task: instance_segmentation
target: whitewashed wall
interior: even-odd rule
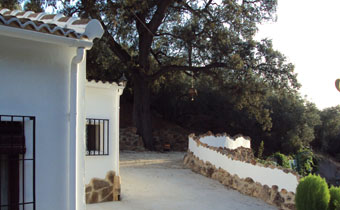
[[[216,136],[210,135],[212,136],[205,136],[200,138],[201,143],[205,143],[211,146],[218,147],[224,147],[228,149],[232,149],[233,150],[239,147],[250,148],[251,148],[250,144],[250,140],[246,139],[242,136],[237,137],[234,139],[226,135],[224,136]]]
[[[76,48],[72,48],[68,47],[18,39],[0,35],[0,114],[15,115],[27,115],[36,117],[36,204],[37,210],[44,209],[54,210],[67,209],[75,202],[70,196],[69,186],[75,184],[70,183],[70,176],[75,176],[75,171],[70,171],[69,164],[70,156],[69,139],[70,125],[69,120],[70,100],[70,76],[71,61],[76,53]],[[28,149],[33,145],[27,145],[27,156],[32,152]],[[29,193],[29,186],[25,191]],[[32,180],[29,176],[26,180]],[[29,185],[29,181],[25,183]]]
[[[88,184],[92,178],[105,178],[107,172],[111,170],[115,171],[116,175],[119,175],[119,100],[122,89],[115,83],[110,84],[108,83],[97,82],[91,81],[93,82],[87,82],[86,87],[86,118],[105,119],[109,119],[109,155],[103,156],[86,156],[85,161],[85,183]]]
[[[266,185],[270,186],[277,185],[279,188],[279,190],[283,188],[289,191],[295,192],[298,182],[297,177],[292,174],[283,172],[282,170],[276,169],[267,168],[254,165],[241,161],[233,160],[222,154],[197,144],[190,136],[189,139],[189,150],[198,158],[203,161],[208,161],[212,164],[217,168],[221,168],[233,175],[237,175],[241,178],[245,178],[250,177],[256,182]]]

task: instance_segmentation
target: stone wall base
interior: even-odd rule
[[[278,192],[278,186],[275,185],[270,188],[270,187],[266,185],[262,185],[258,182],[254,182],[254,180],[248,177],[244,179],[240,178],[236,175],[232,175],[223,169],[219,168],[218,169],[213,165],[207,161],[205,162],[194,156],[192,152],[188,152],[184,159],[184,165],[188,168],[195,172],[203,175],[210,178],[217,180],[224,185],[228,187],[238,191],[243,194],[261,199],[267,203],[278,207],[283,210],[295,210],[295,194],[284,189]]]
[[[105,179],[93,178],[87,186],[86,184],[86,204],[98,203],[103,202],[112,201],[116,201],[120,200],[120,178],[119,176],[115,176],[115,172],[111,171],[110,170],[107,174]]]

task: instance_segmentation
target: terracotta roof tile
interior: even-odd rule
[[[24,10],[23,12],[20,12],[16,14],[19,16],[21,16],[25,14]]]
[[[30,18],[32,18],[37,17],[40,13],[33,13],[28,16]],[[6,15],[5,13],[4,15]]]
[[[66,22],[72,17],[63,17],[58,20],[60,22]]]
[[[90,19],[80,19],[75,21],[71,24],[74,25],[81,25],[89,23]]]
[[[0,24],[2,25],[40,32],[54,35],[67,37],[70,38],[92,40],[95,38],[99,38],[102,36],[103,32],[102,26],[98,20],[85,19],[81,19],[74,17],[66,17],[60,14],[52,14],[28,12],[12,11],[5,9],[0,9]]]
[[[42,20],[49,19],[53,19],[56,15],[57,14],[53,14],[49,15],[45,15],[40,19]]]

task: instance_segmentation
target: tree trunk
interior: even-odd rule
[[[137,133],[142,136],[143,141],[146,148],[146,149],[150,150],[154,150],[154,143],[152,133],[151,115],[150,102],[150,94],[151,94],[149,81],[147,81],[141,76],[137,73],[133,75],[134,91],[133,117],[134,125],[135,125],[137,129]]]

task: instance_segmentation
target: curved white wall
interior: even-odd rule
[[[222,154],[197,144],[190,136],[189,139],[189,150],[198,158],[203,161],[208,161],[212,164],[217,168],[221,168],[233,175],[237,175],[241,178],[245,178],[250,177],[256,182],[266,185],[270,186],[277,185],[281,189],[283,188],[289,191],[295,192],[298,182],[297,177],[290,173],[286,173],[281,170],[262,167],[254,165],[241,161],[233,160]]]
[[[239,147],[249,148],[249,149],[251,148],[250,144],[250,140],[248,140],[241,136],[234,139],[231,138],[227,136],[226,139],[225,143],[225,147],[232,150],[237,149]]]
[[[240,136],[235,138],[237,139],[234,139],[228,136],[216,136],[210,135],[212,136],[205,136],[200,138],[200,140],[201,142],[209,145],[209,146],[218,147],[224,147],[228,149],[232,149],[233,150],[239,148],[237,147],[251,148],[250,145],[250,140],[246,139],[244,137]]]
[[[226,136],[221,136],[217,137],[213,136],[203,136],[205,137],[201,137],[200,140],[201,142],[210,145],[208,146],[219,147],[224,147],[225,145],[226,140]]]

